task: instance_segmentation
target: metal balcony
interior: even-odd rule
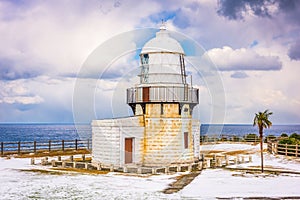
[[[196,88],[187,87],[181,86],[152,86],[150,87],[138,87],[128,88],[127,91],[127,104],[140,103],[151,103],[168,102],[189,103],[198,104],[199,102],[199,90]]]

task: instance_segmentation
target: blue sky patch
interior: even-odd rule
[[[259,44],[257,40],[255,40],[250,44],[250,48],[251,48],[258,45]]]
[[[156,23],[160,23],[162,20],[167,21],[174,18],[176,15],[176,11],[162,11],[164,12],[157,13],[149,16],[149,17],[151,21]]]

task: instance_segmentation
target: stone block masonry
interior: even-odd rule
[[[138,164],[142,163],[143,139],[144,134],[143,119],[142,115],[137,117],[132,117],[115,119],[103,120],[94,120],[92,123],[92,140],[93,144],[92,157],[92,163],[103,163],[108,165],[113,164],[111,165],[121,166],[125,164],[125,160],[124,156],[125,152],[124,143],[125,138],[134,138],[134,150],[133,161]]]

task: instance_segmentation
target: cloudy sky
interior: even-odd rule
[[[300,124],[300,118],[300,0],[224,0],[172,1],[96,0],[53,0],[49,1],[29,0],[0,0],[0,122],[73,122],[73,112],[82,112],[80,122],[90,122],[90,116],[85,116],[85,94],[74,97],[78,75],[87,59],[97,48],[110,39],[129,31],[146,28],[158,28],[161,20],[165,19],[168,29],[186,35],[206,50],[205,55],[209,57],[218,69],[225,96],[225,117],[219,120],[218,123],[252,123],[254,113],[268,109],[275,113],[270,117],[274,124]],[[94,91],[95,101],[94,110],[96,118],[106,118],[120,116],[115,113],[118,107],[125,107],[125,97],[115,97],[122,86],[119,79],[129,72],[138,72],[138,64],[136,53],[132,52],[115,59],[108,72],[104,77],[96,73],[92,76],[80,77],[81,82],[87,87],[91,85],[89,81],[97,81],[97,88],[89,88]],[[208,85],[202,84],[198,81],[202,99],[197,112],[202,123],[211,123],[211,101],[212,95]],[[80,97],[81,109],[73,105]],[[205,80],[205,76],[193,76],[197,83],[198,78]],[[137,48],[138,44],[122,44]],[[99,68],[105,70],[107,66],[98,65]],[[147,42],[142,37],[139,42]]]

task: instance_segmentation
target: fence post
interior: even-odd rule
[[[287,156],[288,149],[287,144],[286,142],[285,147],[285,155]]]
[[[275,155],[275,143],[270,141],[271,145],[271,153]]]
[[[65,140],[62,140],[62,150],[63,152],[65,148],[64,141]]]
[[[88,148],[87,148],[89,151],[90,147],[90,143],[88,138],[87,144]]]
[[[49,140],[48,149],[50,153],[51,150],[51,140]]]
[[[4,154],[4,144],[5,143],[1,142],[1,156],[5,155]]]
[[[75,139],[75,149],[77,152],[78,145],[78,141],[79,140]]]
[[[36,153],[36,141],[34,141],[34,153]]]
[[[20,154],[21,148],[21,142],[19,140],[18,145],[18,154]]]
[[[295,155],[297,158],[298,156],[298,144],[296,144]]]

